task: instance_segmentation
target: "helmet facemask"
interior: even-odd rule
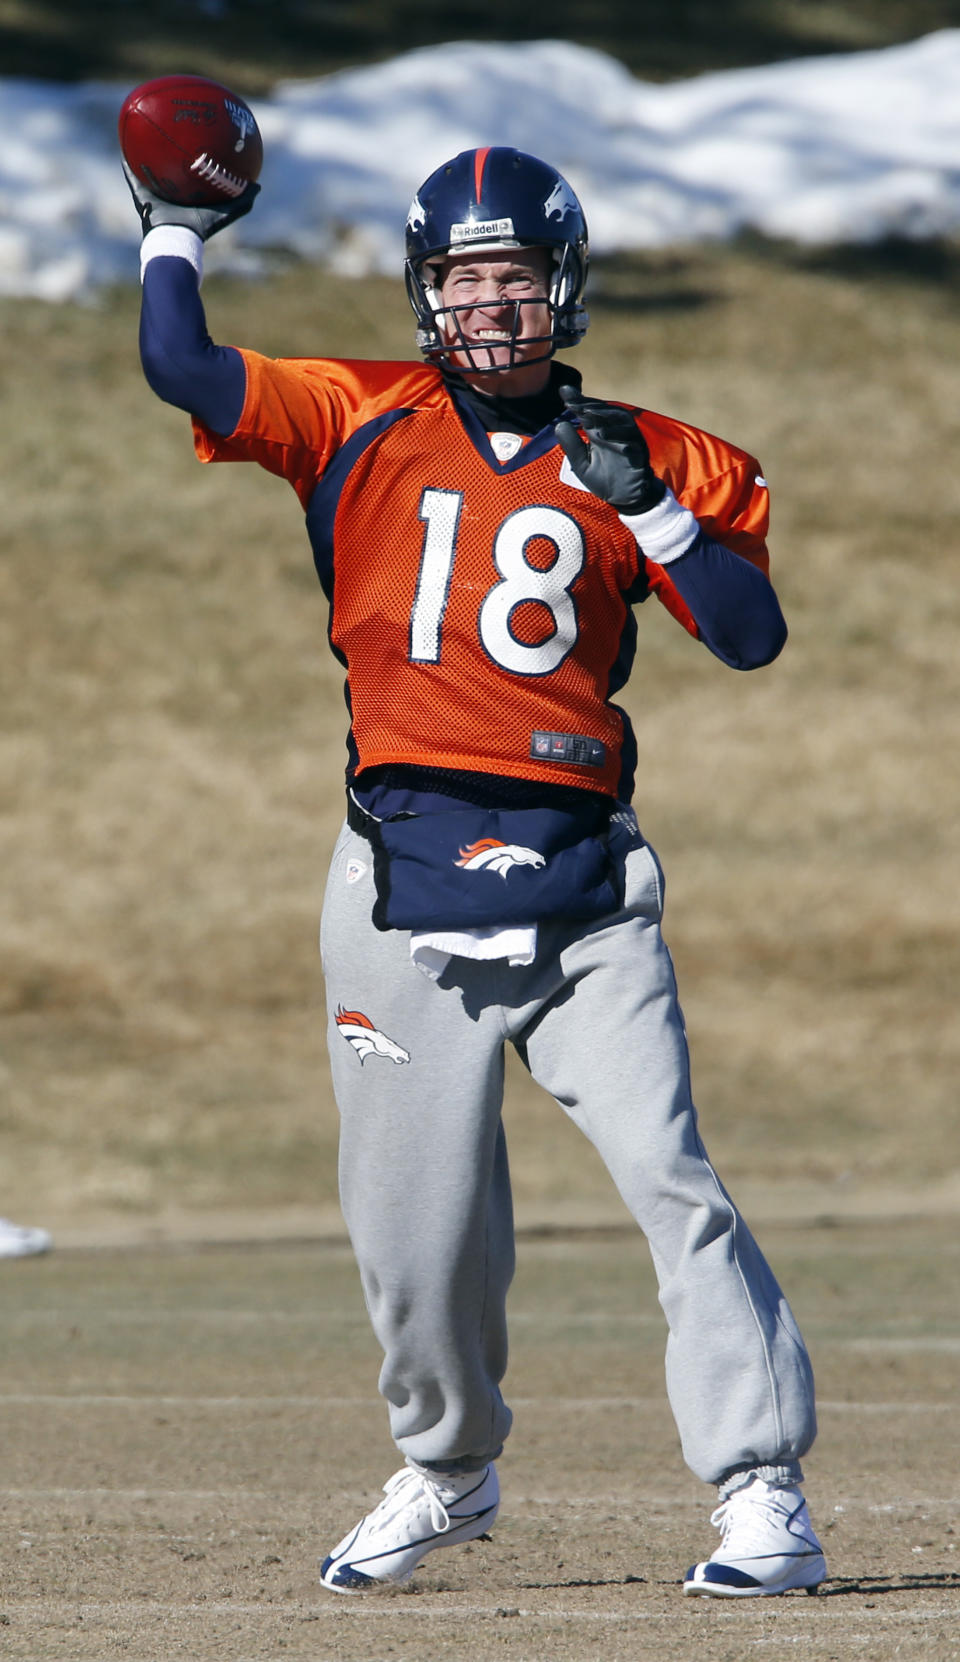
[[[512,319],[505,325],[510,339],[487,345],[466,338],[460,316],[478,309],[478,301],[444,306],[440,285],[440,273],[447,254],[475,251],[457,246],[441,250],[421,262],[406,261],[406,288],[418,321],[416,340],[419,349],[428,360],[449,372],[489,374],[504,373],[549,359],[558,350],[578,344],[588,325],[587,312],[574,297],[583,281],[574,269],[576,254],[569,245],[551,248],[552,266],[546,294],[499,301],[500,309],[512,308]],[[549,327],[545,333],[530,335],[523,334],[524,310],[535,306],[548,311]],[[500,243],[477,245],[477,253],[518,253],[517,246]],[[506,362],[492,362],[494,346],[510,348]],[[529,349],[540,344],[545,350],[531,355]]]

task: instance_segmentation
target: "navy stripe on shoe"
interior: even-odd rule
[[[732,1566],[708,1561],[703,1565],[702,1574],[696,1578],[697,1564],[690,1567],[686,1580],[690,1582],[696,1579],[701,1583],[706,1582],[722,1585],[745,1588],[759,1587],[763,1584],[756,1578]]]

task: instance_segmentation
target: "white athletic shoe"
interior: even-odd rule
[[[52,1243],[50,1234],[42,1228],[18,1226],[0,1217],[0,1258],[18,1258],[39,1254],[50,1250]]]
[[[825,1557],[811,1524],[805,1500],[798,1487],[777,1488],[756,1475],[751,1482],[733,1492],[712,1515],[711,1521],[721,1532],[721,1543],[709,1560],[692,1566],[684,1582],[684,1594],[730,1597],[751,1597],[775,1595],[801,1588],[813,1594],[826,1575]]]
[[[321,1567],[321,1583],[337,1593],[357,1593],[406,1582],[422,1559],[434,1549],[473,1540],[485,1533],[495,1520],[499,1509],[499,1484],[493,1463],[480,1471],[462,1474],[431,1474],[406,1466],[384,1484],[385,1499],[334,1548]]]

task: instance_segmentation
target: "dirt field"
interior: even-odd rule
[[[348,1600],[318,1588],[317,1561],[376,1494],[396,1463],[375,1389],[377,1363],[348,1250],[334,1241],[239,1248],[66,1252],[4,1269],[0,1284],[2,1318],[3,1536],[0,1651],[11,1662],[264,1662],[295,1657],[317,1662],[567,1662],[802,1657],[812,1662],[914,1658],[940,1662],[960,1656],[957,1385],[959,1236],[952,1226],[906,1223],[760,1230],[811,1341],[821,1397],[821,1436],[807,1464],[807,1492],[827,1551],[830,1579],[820,1595],[727,1605],[683,1599],[676,1584],[689,1562],[712,1549],[711,1494],[685,1470],[662,1389],[663,1326],[643,1245],[621,1231],[524,1237],[512,1302],[513,1360],[507,1384],[516,1424],[502,1463],[504,1506],[491,1540],[433,1555],[408,1590]]]

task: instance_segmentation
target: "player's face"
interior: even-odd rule
[[[549,341],[551,321],[547,299],[552,257],[550,249],[529,247],[509,254],[502,251],[474,252],[448,256],[441,269],[439,287],[443,309],[437,320],[448,341],[461,347],[451,354],[451,362],[465,373],[465,378],[485,391],[513,397],[538,392],[549,378]]]

